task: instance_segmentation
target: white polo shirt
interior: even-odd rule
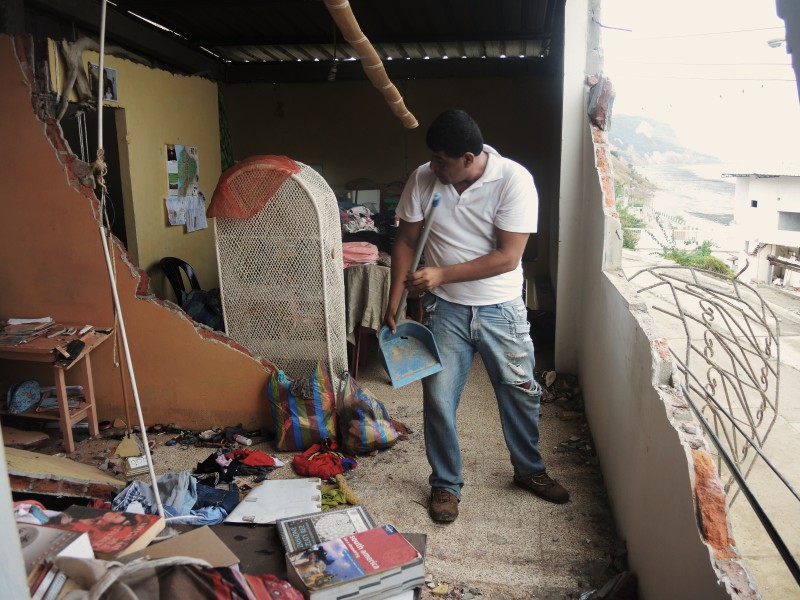
[[[487,254],[496,249],[495,227],[508,232],[533,233],[537,231],[538,213],[538,196],[532,176],[525,167],[500,155],[488,145],[484,145],[488,160],[483,175],[459,196],[453,185],[440,183],[427,163],[417,168],[407,182],[396,210],[397,216],[407,222],[419,222],[428,214],[434,193],[441,193],[441,202],[437,208],[425,250],[426,265],[445,266],[466,262]],[[522,295],[523,274],[521,264],[512,271],[481,280],[444,284],[431,290],[434,294],[452,302],[473,306],[479,306],[506,302]]]

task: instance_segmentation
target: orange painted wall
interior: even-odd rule
[[[35,116],[31,101],[31,68],[15,58],[15,40],[0,35],[0,157],[0,216],[0,318],[51,316],[59,321],[91,324],[101,327],[113,324],[113,300],[99,230],[97,203],[91,190],[76,183],[62,160],[67,156],[57,151],[46,135],[59,130],[57,123],[44,123]],[[119,255],[119,245],[114,251],[118,290],[146,424],[173,423],[195,428],[242,423],[248,428],[272,428],[264,390],[271,365],[259,361],[229,339],[198,327],[181,313],[149,295],[145,275]],[[112,342],[107,342],[92,355],[99,417],[106,420],[124,416],[123,389]],[[0,391],[4,392],[10,384],[25,377],[36,377],[44,385],[50,385],[49,368],[0,360]]]

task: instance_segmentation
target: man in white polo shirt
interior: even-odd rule
[[[432,153],[431,161],[415,169],[407,182],[396,211],[400,224],[392,252],[392,278],[389,302],[384,323],[395,331],[395,316],[404,287],[412,298],[424,295],[425,324],[434,334],[444,367],[442,371],[423,379],[425,441],[432,489],[429,510],[432,520],[445,523],[456,520],[463,485],[461,455],[456,429],[456,413],[474,354],[479,352],[494,387],[506,444],[511,456],[515,483],[549,502],[564,503],[570,499],[567,490],[547,475],[538,447],[541,386],[534,379],[534,350],[522,295],[523,279],[521,258],[530,234],[536,232],[538,216],[538,195],[531,175],[523,166],[499,155],[492,147],[485,145],[478,124],[463,110],[447,110],[431,123],[425,140]],[[408,274],[417,242],[435,193],[442,195],[425,249],[425,266]]]

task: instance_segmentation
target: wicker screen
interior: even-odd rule
[[[341,249],[341,227],[336,197],[324,179],[309,166],[298,163],[301,172],[289,176],[255,215],[248,219],[216,218],[216,229],[221,291],[227,334],[250,350],[273,363],[294,379],[310,375],[319,360],[325,360],[335,378],[347,369],[343,268]],[[240,169],[228,176],[229,189],[256,195],[263,192],[257,183],[263,179],[268,185],[270,177],[264,178],[263,169],[245,161]]]

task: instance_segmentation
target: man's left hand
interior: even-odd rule
[[[409,296],[413,298],[419,298],[426,292],[444,283],[444,276],[443,269],[439,267],[424,267],[410,274],[409,274],[405,281],[405,286],[408,291]]]

